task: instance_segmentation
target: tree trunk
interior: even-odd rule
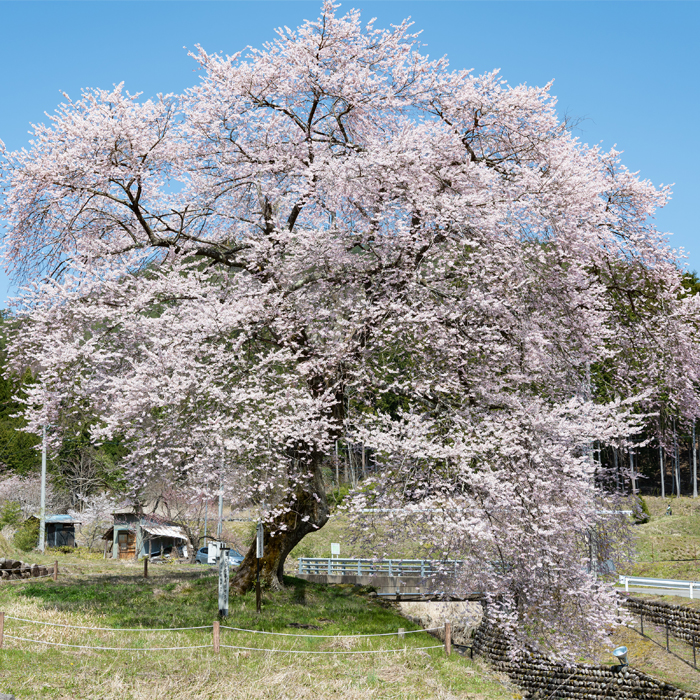
[[[286,557],[304,536],[322,527],[328,521],[329,513],[321,469],[321,455],[317,454],[312,459],[313,463],[311,476],[305,485],[299,485],[294,492],[293,498],[288,498],[286,512],[275,520],[273,525],[264,524],[264,555],[260,562],[260,572],[261,586],[279,590],[283,585],[283,574]],[[255,584],[257,567],[256,556],[256,542],[252,543],[231,584],[231,589],[234,593],[241,594],[251,589]],[[271,529],[275,531],[272,535]]]

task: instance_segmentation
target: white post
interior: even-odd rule
[[[628,577],[625,577],[625,589],[626,593],[629,593],[629,581]]]
[[[354,490],[357,485],[356,471],[355,466],[355,461],[353,457],[354,447],[354,443],[348,446],[348,452],[350,468],[351,485]]]
[[[674,420],[674,453],[675,467],[676,489],[676,496],[680,498],[681,492],[680,478],[679,457],[679,453],[677,436],[675,424],[675,417]]]
[[[42,455],[41,478],[40,505],[40,520],[39,543],[39,549],[43,554],[45,551],[45,528],[46,516],[45,507],[46,485],[46,466],[47,450],[46,425],[44,425],[42,431]]]
[[[661,444],[659,446],[659,460],[660,466],[661,488],[661,497],[665,499],[665,478],[664,469],[663,452],[663,448]]]
[[[223,446],[222,449],[222,469],[220,477],[219,501],[218,506],[218,513],[217,536],[217,540],[220,541],[222,540],[222,530],[223,508]]]
[[[693,463],[693,498],[698,498],[697,485],[697,453],[696,446],[695,423],[695,419],[693,422],[692,441]]]
[[[633,453],[631,450],[629,451],[630,465],[631,482],[632,490],[633,495],[637,493],[636,481],[634,469],[634,464]]]
[[[217,525],[217,540],[222,541],[222,527],[223,505],[223,490],[221,487],[219,494],[218,522]]]
[[[694,590],[694,583],[692,582],[690,582],[690,587],[689,585],[690,593],[690,599],[692,599],[694,598],[693,594]]]
[[[339,452],[338,439],[335,442],[335,465],[336,487],[338,488],[340,487],[339,476]]]
[[[204,545],[207,545],[207,541],[208,515],[208,497],[207,495],[207,499],[205,502],[205,514],[204,535]]]

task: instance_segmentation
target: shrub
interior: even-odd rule
[[[16,527],[19,526],[22,521],[22,511],[21,504],[16,501],[6,501],[0,510],[0,530],[6,526]]]
[[[14,536],[13,541],[14,546],[20,550],[25,552],[30,551],[38,545],[39,535],[39,522],[36,518],[25,521],[17,530]]]
[[[633,515],[635,524],[643,524],[650,521],[651,515],[645,500],[641,495],[638,495],[635,500],[633,507]]]
[[[63,554],[73,554],[76,548],[70,546],[64,545],[60,546],[51,548],[51,551],[54,551]]]
[[[85,560],[102,560],[104,556],[102,552],[92,551],[86,547],[73,547],[63,545],[65,546],[53,547],[47,547],[46,552],[47,555],[70,555],[70,556]]]
[[[350,491],[350,487],[347,485],[343,485],[331,491],[327,496],[327,501],[332,512],[341,505],[343,501],[348,495]]]
[[[12,548],[10,544],[4,534],[0,531],[0,554],[4,557],[8,557],[12,555]]]

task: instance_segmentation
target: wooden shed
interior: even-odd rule
[[[54,547],[67,546],[72,547],[76,546],[75,541],[75,526],[80,524],[80,521],[73,518],[67,514],[45,515],[45,542],[47,547]],[[31,516],[31,519],[41,520],[38,516]]]
[[[176,523],[167,520],[155,514],[147,514],[136,512],[113,512],[114,524],[103,536],[107,552],[111,543],[112,557],[116,559],[137,559],[143,557],[161,556],[175,552],[181,556],[187,556],[187,548],[188,538],[183,528]]]

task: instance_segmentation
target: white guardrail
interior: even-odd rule
[[[463,563],[463,560],[446,560],[442,561],[426,560],[413,560],[393,559],[379,560],[347,558],[309,558],[303,557],[298,559],[298,574],[373,576],[418,576],[423,577],[456,573]]]
[[[674,590],[688,591],[690,599],[694,599],[694,594],[700,590],[700,581],[674,580],[637,577],[619,575],[619,584],[625,586],[625,591],[629,593],[629,585],[636,586],[654,588],[662,588]]]

